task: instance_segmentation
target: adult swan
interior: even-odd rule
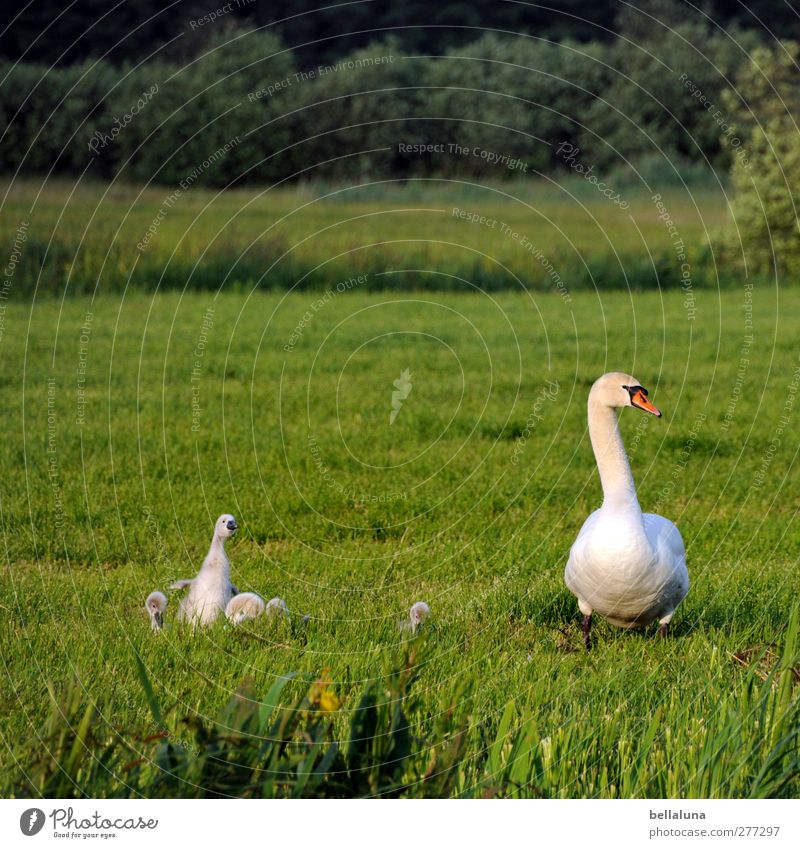
[[[660,623],[659,634],[664,637],[675,610],[688,592],[689,582],[683,540],[675,525],[662,516],[642,512],[637,499],[633,478],[618,426],[616,408],[633,406],[661,418],[661,413],[648,399],[648,393],[633,376],[611,371],[593,383],[588,402],[589,433],[602,484],[604,504],[587,518],[571,549],[565,572],[565,584],[576,597],[583,616],[584,645],[589,649],[592,612],[596,612],[616,626],[627,628],[642,627],[656,620]]]

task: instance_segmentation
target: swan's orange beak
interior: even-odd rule
[[[636,391],[631,393],[631,403],[632,405],[641,409],[658,417],[662,416],[662,412],[647,399],[646,389],[640,388]]]

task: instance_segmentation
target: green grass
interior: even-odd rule
[[[34,178],[1,186],[4,202],[0,230],[3,243],[12,244],[21,221],[31,224],[14,278],[19,290],[69,294],[119,291],[131,286],[141,289],[210,289],[259,286],[261,290],[326,289],[330,279],[371,272],[373,288],[463,290],[463,279],[484,290],[554,290],[550,264],[569,290],[603,288],[671,288],[682,284],[671,236],[651,198],[632,186],[623,193],[629,209],[611,203],[586,181],[577,177],[559,185],[542,179],[483,185],[445,180],[386,182],[346,187],[317,184],[215,192],[192,186],[177,197],[170,188],[48,181],[46,192]],[[686,248],[694,285],[735,285],[737,276],[720,267],[714,248],[728,220],[723,192],[705,186],[689,192],[670,187],[659,190]],[[459,218],[453,209],[478,217]]]
[[[13,302],[6,308],[1,346],[7,430],[0,456],[4,566],[2,577],[3,737],[0,794],[293,794],[308,771],[322,770],[299,794],[488,794],[560,797],[797,795],[797,638],[789,623],[798,588],[796,404],[787,405],[796,368],[800,291],[755,288],[750,362],[739,382],[739,359],[745,333],[744,292],[698,290],[691,321],[681,292],[572,292],[569,303],[556,294],[379,293],[366,284],[312,308],[322,293],[129,293]],[[584,420],[586,397],[592,379],[608,369],[632,370],[666,414],[660,421],[627,411],[621,421],[642,505],[674,519],[684,535],[693,585],[667,642],[597,624],[595,651],[581,651],[576,604],[561,580],[569,545],[601,494]],[[284,598],[295,615],[312,615],[306,629],[259,622],[235,632],[220,625],[192,636],[174,626],[174,592],[164,634],[152,636],[142,604],[148,592],[194,573],[207,548],[212,522],[223,510],[235,513],[242,529],[229,547],[237,585]],[[247,741],[286,731],[285,777],[242,788],[220,764],[230,759],[263,770],[266,755]],[[348,747],[361,698],[374,693],[376,738],[404,726],[393,705],[401,704],[411,734],[349,760]],[[409,662],[398,621],[419,598],[432,604],[432,624],[413,663],[413,688],[390,677]],[[224,707],[239,686],[259,703],[287,673],[294,673],[277,700],[302,722],[293,730],[270,730],[275,714]],[[329,715],[303,698],[314,679],[327,675],[342,706]],[[392,383],[408,367],[413,389],[390,427]],[[195,354],[207,309],[215,310],[202,357]],[[134,651],[139,653],[153,692],[143,686]],[[293,345],[289,341],[307,310],[312,314]],[[527,434],[526,422],[534,409],[539,418]],[[92,332],[81,343],[88,312]]]

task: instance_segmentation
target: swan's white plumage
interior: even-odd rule
[[[190,579],[180,579],[170,584],[169,588],[173,590],[181,590],[189,588],[194,582],[196,578]],[[235,584],[231,583],[231,590],[234,595],[239,594],[239,590]]]
[[[284,616],[289,619],[289,611],[287,605],[284,600],[279,597],[274,597],[268,601],[266,605],[266,613],[270,616]]]
[[[245,592],[233,596],[225,608],[225,614],[227,618],[232,624],[237,625],[246,620],[252,620],[264,613],[267,605],[261,596],[256,593],[250,592]]]
[[[163,615],[168,605],[168,601],[165,595],[159,591],[153,591],[148,596],[145,604],[145,608],[150,617],[152,630],[156,631],[161,630],[163,626]]]
[[[597,612],[613,624],[622,627],[644,626],[655,620],[666,625],[689,590],[689,581],[683,540],[675,524],[662,516],[641,512],[627,458],[617,424],[615,408],[640,404],[633,401],[627,387],[637,387],[639,382],[629,375],[613,372],[602,377],[592,386],[589,401],[589,430],[602,482],[604,497],[603,505],[587,519],[571,549],[565,572],[566,586],[577,596],[580,609],[586,615]],[[640,396],[641,408],[661,415],[645,398]]]
[[[179,620],[197,624],[207,625],[213,623],[219,614],[224,612],[234,593],[230,578],[230,564],[224,548],[225,540],[231,537],[237,528],[236,521],[232,515],[224,514],[217,519],[209,551],[197,576],[191,581],[188,594],[181,604],[178,615]]]
[[[422,600],[413,604],[410,609],[407,617],[399,622],[399,629],[403,631],[410,631],[413,635],[422,626],[430,614],[430,608],[428,604]]]
[[[428,604],[422,600],[413,604],[409,612],[409,621],[412,632],[415,632],[426,620],[430,613],[430,608]]]

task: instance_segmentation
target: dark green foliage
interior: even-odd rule
[[[335,59],[312,63],[283,45],[272,28],[248,31],[235,27],[233,15],[191,34],[181,50],[164,51],[136,64],[112,65],[108,59],[61,67],[3,64],[0,71],[8,76],[0,87],[0,111],[7,127],[0,145],[0,168],[76,175],[88,167],[90,175],[178,188],[184,181],[221,187],[237,182],[263,183],[298,179],[365,180],[378,174],[399,179],[423,175],[503,179],[538,172],[563,175],[570,166],[556,150],[566,142],[581,153],[576,160],[599,175],[619,169],[635,174],[638,161],[654,157],[679,180],[687,164],[728,167],[730,152],[720,145],[720,126],[694,92],[701,92],[717,109],[744,52],[759,43],[755,33],[721,34],[697,17],[670,28],[655,22],[635,37],[603,42],[554,41],[536,34],[517,35],[504,28],[468,29],[467,46],[451,47],[446,39],[424,54],[409,54],[401,33],[375,31],[369,42],[355,48],[338,44]],[[435,152],[409,152],[400,145],[440,144]],[[509,158],[516,166],[487,161],[485,154]]]
[[[248,27],[270,27],[309,64],[330,60],[363,46],[374,32],[393,31],[407,52],[438,52],[473,41],[476,28],[525,33],[556,40],[609,40],[616,31],[637,36],[652,31],[653,21],[614,0],[597,0],[589,5],[582,0],[554,0],[544,5],[490,0],[446,0],[432,5],[428,0],[408,0],[402,4],[349,3],[345,8],[313,0],[273,0],[234,6],[227,16]],[[209,26],[193,28],[190,23],[211,11],[208,3],[201,0],[181,0],[180,4],[166,6],[156,0],[142,0],[120,4],[106,0],[78,0],[66,6],[58,0],[35,0],[18,9],[13,21],[0,35],[0,53],[11,58],[63,65],[110,51],[112,61],[118,64],[143,58],[160,49],[179,54],[204,42]],[[734,24],[760,31],[768,25],[770,35],[799,38],[800,26],[791,4],[777,4],[771,0],[748,0],[747,5],[711,0],[702,7],[722,28]],[[688,4],[674,0],[639,0],[636,5],[658,18],[674,22],[697,12]]]
[[[52,170],[57,173],[80,174],[92,160],[87,143],[96,131],[112,128],[114,104],[109,100],[109,92],[120,80],[120,72],[104,62],[89,63],[57,69],[36,65],[18,64],[14,66],[0,61],[0,78],[4,79],[0,89],[0,125],[3,131],[0,143],[0,170],[8,174],[17,171],[46,173]],[[112,172],[106,167],[99,175]]]
[[[732,205],[733,219],[728,227],[726,255],[729,261],[748,275],[776,276],[782,281],[795,281],[800,271],[800,221],[797,216],[800,203],[800,132],[796,123],[800,106],[797,82],[797,64],[800,57],[800,42],[788,42],[775,48],[758,47],[737,70],[735,90],[726,93],[725,104],[731,116],[732,131],[725,141],[732,155],[731,175],[735,193]]]
[[[583,131],[581,141],[585,158],[601,170],[618,167],[635,171],[639,161],[648,157],[662,159],[664,171],[674,170],[676,181],[683,176],[687,164],[698,163],[724,169],[728,162],[728,153],[720,144],[721,128],[712,113],[722,108],[722,93],[729,88],[731,76],[742,60],[743,51],[757,43],[755,35],[735,33],[733,39],[700,22],[682,22],[668,28],[654,25],[656,30],[643,39],[617,39],[602,56],[608,64],[608,85],[582,114]]]
[[[607,48],[600,45],[555,44],[534,37],[520,38],[491,34],[430,64],[426,82],[433,88],[425,97],[426,114],[445,118],[441,126],[427,132],[431,138],[461,145],[471,151],[475,148],[522,159],[530,172],[549,172],[567,167],[554,154],[561,142],[581,144],[585,115],[595,101],[610,85],[611,73],[602,60]],[[504,169],[471,154],[465,156],[453,155],[437,159],[430,168],[441,173],[501,177]],[[506,166],[505,173],[509,176],[515,172]]]

